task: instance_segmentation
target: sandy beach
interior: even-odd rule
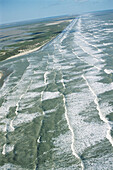
[[[71,22],[73,20],[72,19],[68,20],[64,21],[65,20],[61,21],[58,21],[46,24],[46,26],[55,25],[60,24],[66,22]]]
[[[36,51],[40,49],[48,43],[56,37],[53,37],[52,39],[46,42],[42,45],[36,48],[29,50],[24,50],[24,51],[20,53],[10,57],[4,60],[6,60],[12,59],[18,57],[23,56]]]
[[[0,80],[2,78],[3,74],[0,70]]]
[[[21,56],[31,53],[38,50],[46,44],[46,43],[43,45],[38,47],[31,50],[27,50],[20,53],[16,55],[10,57],[5,60],[7,60]]]
[[[50,19],[46,19],[48,20],[34,22],[30,21],[27,24],[22,22],[15,24],[15,27],[13,24],[9,24],[8,28],[6,29],[7,26],[5,25],[2,31],[2,35],[0,32],[1,39],[0,37],[1,43],[1,48],[2,50],[0,52],[0,61],[6,60],[28,54],[38,50],[42,47],[43,44],[47,43],[57,36],[60,33],[64,30],[75,17],[76,16],[71,16],[67,17],[61,17]]]

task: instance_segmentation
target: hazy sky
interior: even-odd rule
[[[113,9],[113,0],[0,0],[0,23],[8,23],[13,22],[26,20],[33,19],[42,18],[46,17],[63,15],[68,14],[77,14],[81,13],[86,12],[108,9]]]

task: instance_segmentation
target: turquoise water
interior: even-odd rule
[[[74,19],[66,29],[55,39],[40,50],[27,55],[1,62],[0,65],[0,70],[3,70],[4,75],[0,83],[1,88],[0,89],[0,170],[27,170],[31,169],[42,170],[52,169],[65,170],[112,170],[113,166],[113,12],[103,12],[101,13],[89,14],[80,16]]]

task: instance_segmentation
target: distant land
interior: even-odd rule
[[[1,45],[0,50],[0,61],[14,57],[15,57],[29,53],[37,50],[44,45],[53,39],[66,28],[66,27],[76,16],[74,15],[72,16],[64,16],[52,17],[41,19],[27,21],[17,22],[16,23],[4,24],[0,26],[1,31],[0,36]]]

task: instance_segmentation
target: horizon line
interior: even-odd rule
[[[45,17],[39,18],[28,19],[24,20],[18,21],[7,22],[2,24],[0,22],[0,26],[4,26],[14,24],[18,24],[24,22],[29,22],[34,21],[38,20],[36,21],[44,20],[52,18],[64,17],[69,16],[75,16],[76,15],[76,16],[89,13],[92,13],[106,11],[112,11],[113,9],[108,9],[104,10],[100,10],[96,11],[84,12],[80,14],[71,14],[58,15]]]

